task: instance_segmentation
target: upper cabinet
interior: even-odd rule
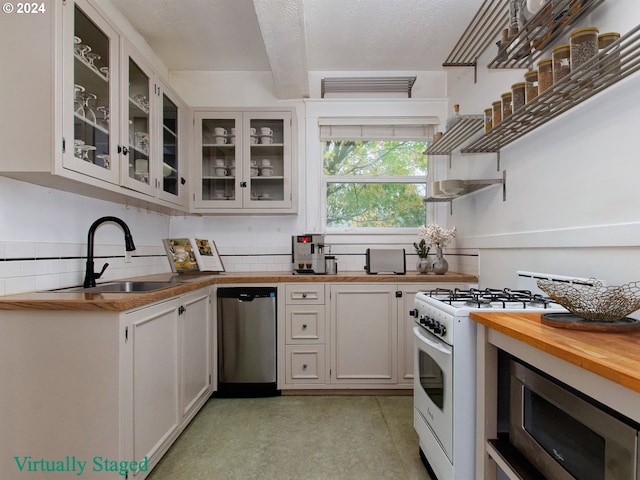
[[[295,213],[292,149],[293,111],[243,111],[239,112],[204,111],[195,113],[195,128],[196,152],[193,173],[195,189],[193,196],[193,210],[201,213]]]
[[[2,175],[102,199],[168,211],[187,210],[187,162],[182,159],[187,145],[185,141],[189,115],[187,107],[162,81],[114,24],[86,0],[62,2],[50,2],[45,13],[34,15],[3,15],[0,19],[0,27],[8,38],[21,39],[0,45],[5,72],[0,79],[0,96],[6,111],[20,113],[12,117],[5,115],[0,129],[0,139],[7,148],[0,169]]]

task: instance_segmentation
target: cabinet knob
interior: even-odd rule
[[[305,362],[302,366],[302,367],[305,371],[308,367],[308,364],[306,363]]]
[[[302,298],[307,298],[307,293],[302,293]]]
[[[247,187],[247,183],[246,181],[242,181],[241,183],[240,181],[240,186],[241,188],[245,188]]]
[[[307,329],[307,324],[302,324],[302,328],[303,330]]]

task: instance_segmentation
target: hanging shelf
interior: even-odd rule
[[[461,150],[462,153],[486,153],[497,152],[505,146],[619,81],[640,70],[640,24],[562,79],[543,92],[513,115],[509,116],[489,132]]]
[[[425,150],[424,154],[431,155],[449,155],[453,150],[480,130],[483,126],[484,120],[482,115],[462,115],[460,121],[454,125],[451,129],[444,133],[441,138],[434,142]]]
[[[453,200],[472,193],[490,186],[499,184],[502,185],[502,195],[503,201],[506,201],[506,170],[503,170],[501,179],[486,179],[464,180],[464,187],[462,191],[456,195],[446,196],[428,197],[424,199],[424,202],[429,203],[437,203],[448,202],[450,205],[450,214],[454,213],[453,212],[452,202]]]
[[[510,0],[485,0],[465,31],[443,64],[444,67],[466,67],[471,66],[476,67],[477,59],[480,55],[488,47],[500,36],[500,32],[507,26],[509,17],[509,11],[508,6]]]
[[[601,4],[605,0],[550,0],[524,25],[519,33],[505,45],[500,45],[498,55],[489,63],[488,68],[500,69],[517,68],[525,69],[533,65],[537,59],[543,55],[556,40],[567,33],[572,25],[579,21]]]

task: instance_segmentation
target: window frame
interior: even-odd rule
[[[321,171],[322,172],[321,193],[321,214],[322,224],[326,233],[331,234],[393,234],[404,235],[414,233],[417,227],[342,227],[328,226],[327,221],[328,217],[327,212],[327,185],[331,183],[386,183],[409,184],[424,184],[425,190],[425,200],[428,187],[429,174],[428,167],[425,175],[406,176],[376,175],[347,175],[329,176],[324,173],[324,160],[322,160]],[[324,148],[327,141],[402,141],[425,142],[425,151],[431,139],[423,138],[379,138],[375,139],[367,138],[350,139],[340,138],[333,139],[320,139],[321,159],[323,159]],[[423,200],[424,204],[425,224],[429,214],[428,210],[428,204]]]

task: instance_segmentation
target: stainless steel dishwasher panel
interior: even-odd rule
[[[252,392],[258,394],[260,390],[267,391],[276,391],[276,357],[276,289],[271,287],[232,287],[218,289],[218,300],[217,305],[218,317],[218,366],[219,392],[226,393],[250,394]]]

